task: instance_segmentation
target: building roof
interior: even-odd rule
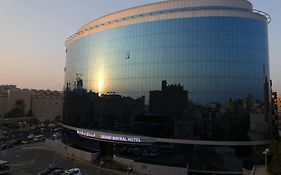
[[[210,1],[202,0],[171,0],[149,4],[122,10],[96,19],[90,22],[79,29],[76,33],[72,35],[67,39],[65,43],[66,47],[71,43],[76,40],[82,37],[90,34],[95,33],[114,28],[148,22],[172,19],[193,17],[214,16],[229,16],[242,17],[256,19],[266,22],[267,20],[270,21],[270,16],[260,11],[253,11],[253,5],[249,1],[245,0],[214,0]]]

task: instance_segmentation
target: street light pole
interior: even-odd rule
[[[98,170],[97,175],[99,175],[101,166],[104,162],[103,163],[103,159],[102,157],[98,168]]]
[[[126,174],[130,174],[128,173],[133,169],[129,166],[128,166]]]
[[[268,165],[267,156],[269,152],[269,150],[270,149],[266,148],[263,153],[265,156],[265,162],[266,174],[264,175],[267,175],[267,167]]]

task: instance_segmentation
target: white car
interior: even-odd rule
[[[27,138],[31,140],[33,140],[35,135],[33,134],[29,134]]]
[[[48,126],[49,127],[53,128],[54,126],[55,128],[55,124],[53,123],[49,123]]]
[[[34,142],[45,141],[45,137],[42,135],[38,135],[34,137]]]
[[[63,173],[66,175],[82,175],[80,169],[78,168],[74,168],[72,169],[67,170]]]
[[[60,138],[61,137],[61,133],[57,132],[53,134],[53,139],[56,140]]]

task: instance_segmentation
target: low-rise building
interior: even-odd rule
[[[62,93],[53,91],[52,93],[48,94],[34,94],[32,97],[31,107],[33,115],[41,121],[49,119],[55,119],[56,117],[60,117],[62,116],[63,102],[63,97]]]
[[[279,126],[279,130],[281,130],[281,95],[278,95],[277,98],[277,102],[278,116]]]
[[[36,118],[41,121],[48,120],[46,119],[52,120],[58,117],[62,116],[63,97],[63,93],[59,91],[44,90],[26,89],[22,89],[18,88],[14,85],[2,85],[0,88],[0,115],[3,116],[17,105],[20,103],[23,107],[24,114],[32,114]]]
[[[0,92],[0,115],[2,116],[7,110],[7,102],[8,94],[6,93]]]

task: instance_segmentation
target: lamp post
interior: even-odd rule
[[[103,163],[104,165],[103,158],[101,158],[100,163],[98,169],[97,175],[99,175],[101,166]]]
[[[132,169],[132,167],[128,166],[126,174],[130,174],[129,173]]]
[[[270,149],[266,148],[263,153],[265,156],[265,161],[266,175],[267,175],[267,164],[268,164],[267,160],[267,156],[269,152],[269,150]]]

